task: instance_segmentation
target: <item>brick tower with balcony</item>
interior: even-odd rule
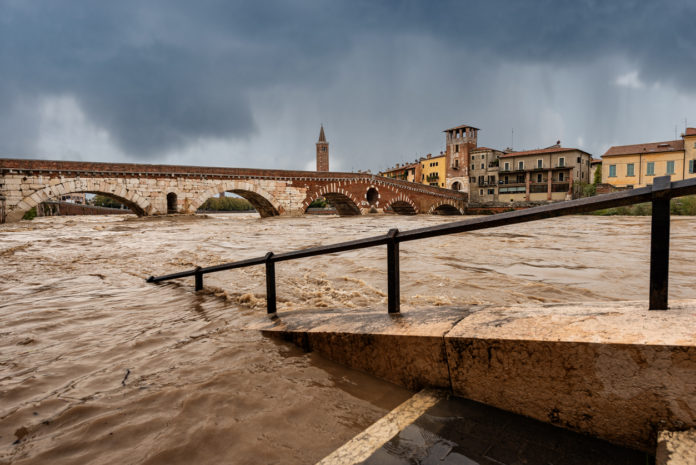
[[[319,138],[316,144],[316,162],[317,166],[316,170],[319,172],[329,172],[329,144],[326,140],[324,130],[322,124],[320,131]]]
[[[469,164],[470,152],[477,147],[477,134],[479,129],[468,125],[462,125],[442,131],[446,133],[446,187],[452,189],[469,193],[469,175],[468,168]]]

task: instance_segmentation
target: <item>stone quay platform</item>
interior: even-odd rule
[[[683,432],[696,427],[696,300],[671,302],[668,311],[649,311],[647,302],[615,302],[513,306],[434,307],[389,314],[383,309],[350,309],[294,311],[259,320],[254,327],[267,335],[291,341],[309,351],[316,351],[331,360],[413,390],[424,388],[443,389],[457,396],[655,455],[659,437],[663,444],[666,432]],[[675,433],[670,438],[691,437]]]

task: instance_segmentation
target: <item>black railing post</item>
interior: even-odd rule
[[[267,305],[267,313],[270,314],[276,313],[276,294],[275,271],[275,264],[273,260],[273,252],[269,252],[265,255],[266,275]]]
[[[199,266],[195,268],[195,275],[194,273],[195,281],[195,291],[201,291],[203,288],[203,275],[201,271],[201,267]]]
[[[669,176],[654,178],[652,188],[652,208],[651,241],[650,281],[649,310],[668,310],[668,281],[670,226],[670,190],[671,184]]]
[[[399,244],[397,239],[398,229],[394,228],[389,230],[387,234],[388,239],[387,246],[388,272],[388,313],[400,313],[400,291],[399,268]]]

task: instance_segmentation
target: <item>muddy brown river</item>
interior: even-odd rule
[[[145,277],[263,255],[385,233],[390,228],[408,229],[462,219],[458,217],[412,216],[261,218],[254,214],[231,214],[211,216],[148,218],[129,216],[54,217],[0,226],[0,463],[139,463],[154,464],[195,463],[315,463],[410,396],[411,392],[347,369],[245,329],[247,322],[265,315],[265,286],[263,266],[205,275],[205,291],[194,294],[192,278],[161,285],[146,284]],[[400,244],[402,309],[487,303],[500,304],[647,299],[650,218],[575,216]],[[386,249],[381,247],[276,264],[278,309],[386,307]],[[670,298],[696,298],[692,277],[696,274],[696,218],[673,217],[670,268]]]

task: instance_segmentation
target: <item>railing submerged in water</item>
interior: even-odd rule
[[[204,268],[198,267],[192,270],[161,276],[148,278],[146,282],[158,282],[191,276],[195,276],[195,291],[202,290],[204,274],[251,266],[266,265],[267,310],[269,314],[276,313],[275,263],[278,262],[383,245],[387,245],[388,295],[388,313],[400,312],[399,243],[404,242],[508,225],[635,204],[650,201],[652,206],[649,310],[666,310],[668,306],[668,277],[670,221],[670,199],[696,193],[696,178],[672,182],[669,176],[655,178],[651,186],[592,197],[562,202],[482,217],[405,231],[391,229],[384,235],[276,254],[269,252],[264,256]]]

